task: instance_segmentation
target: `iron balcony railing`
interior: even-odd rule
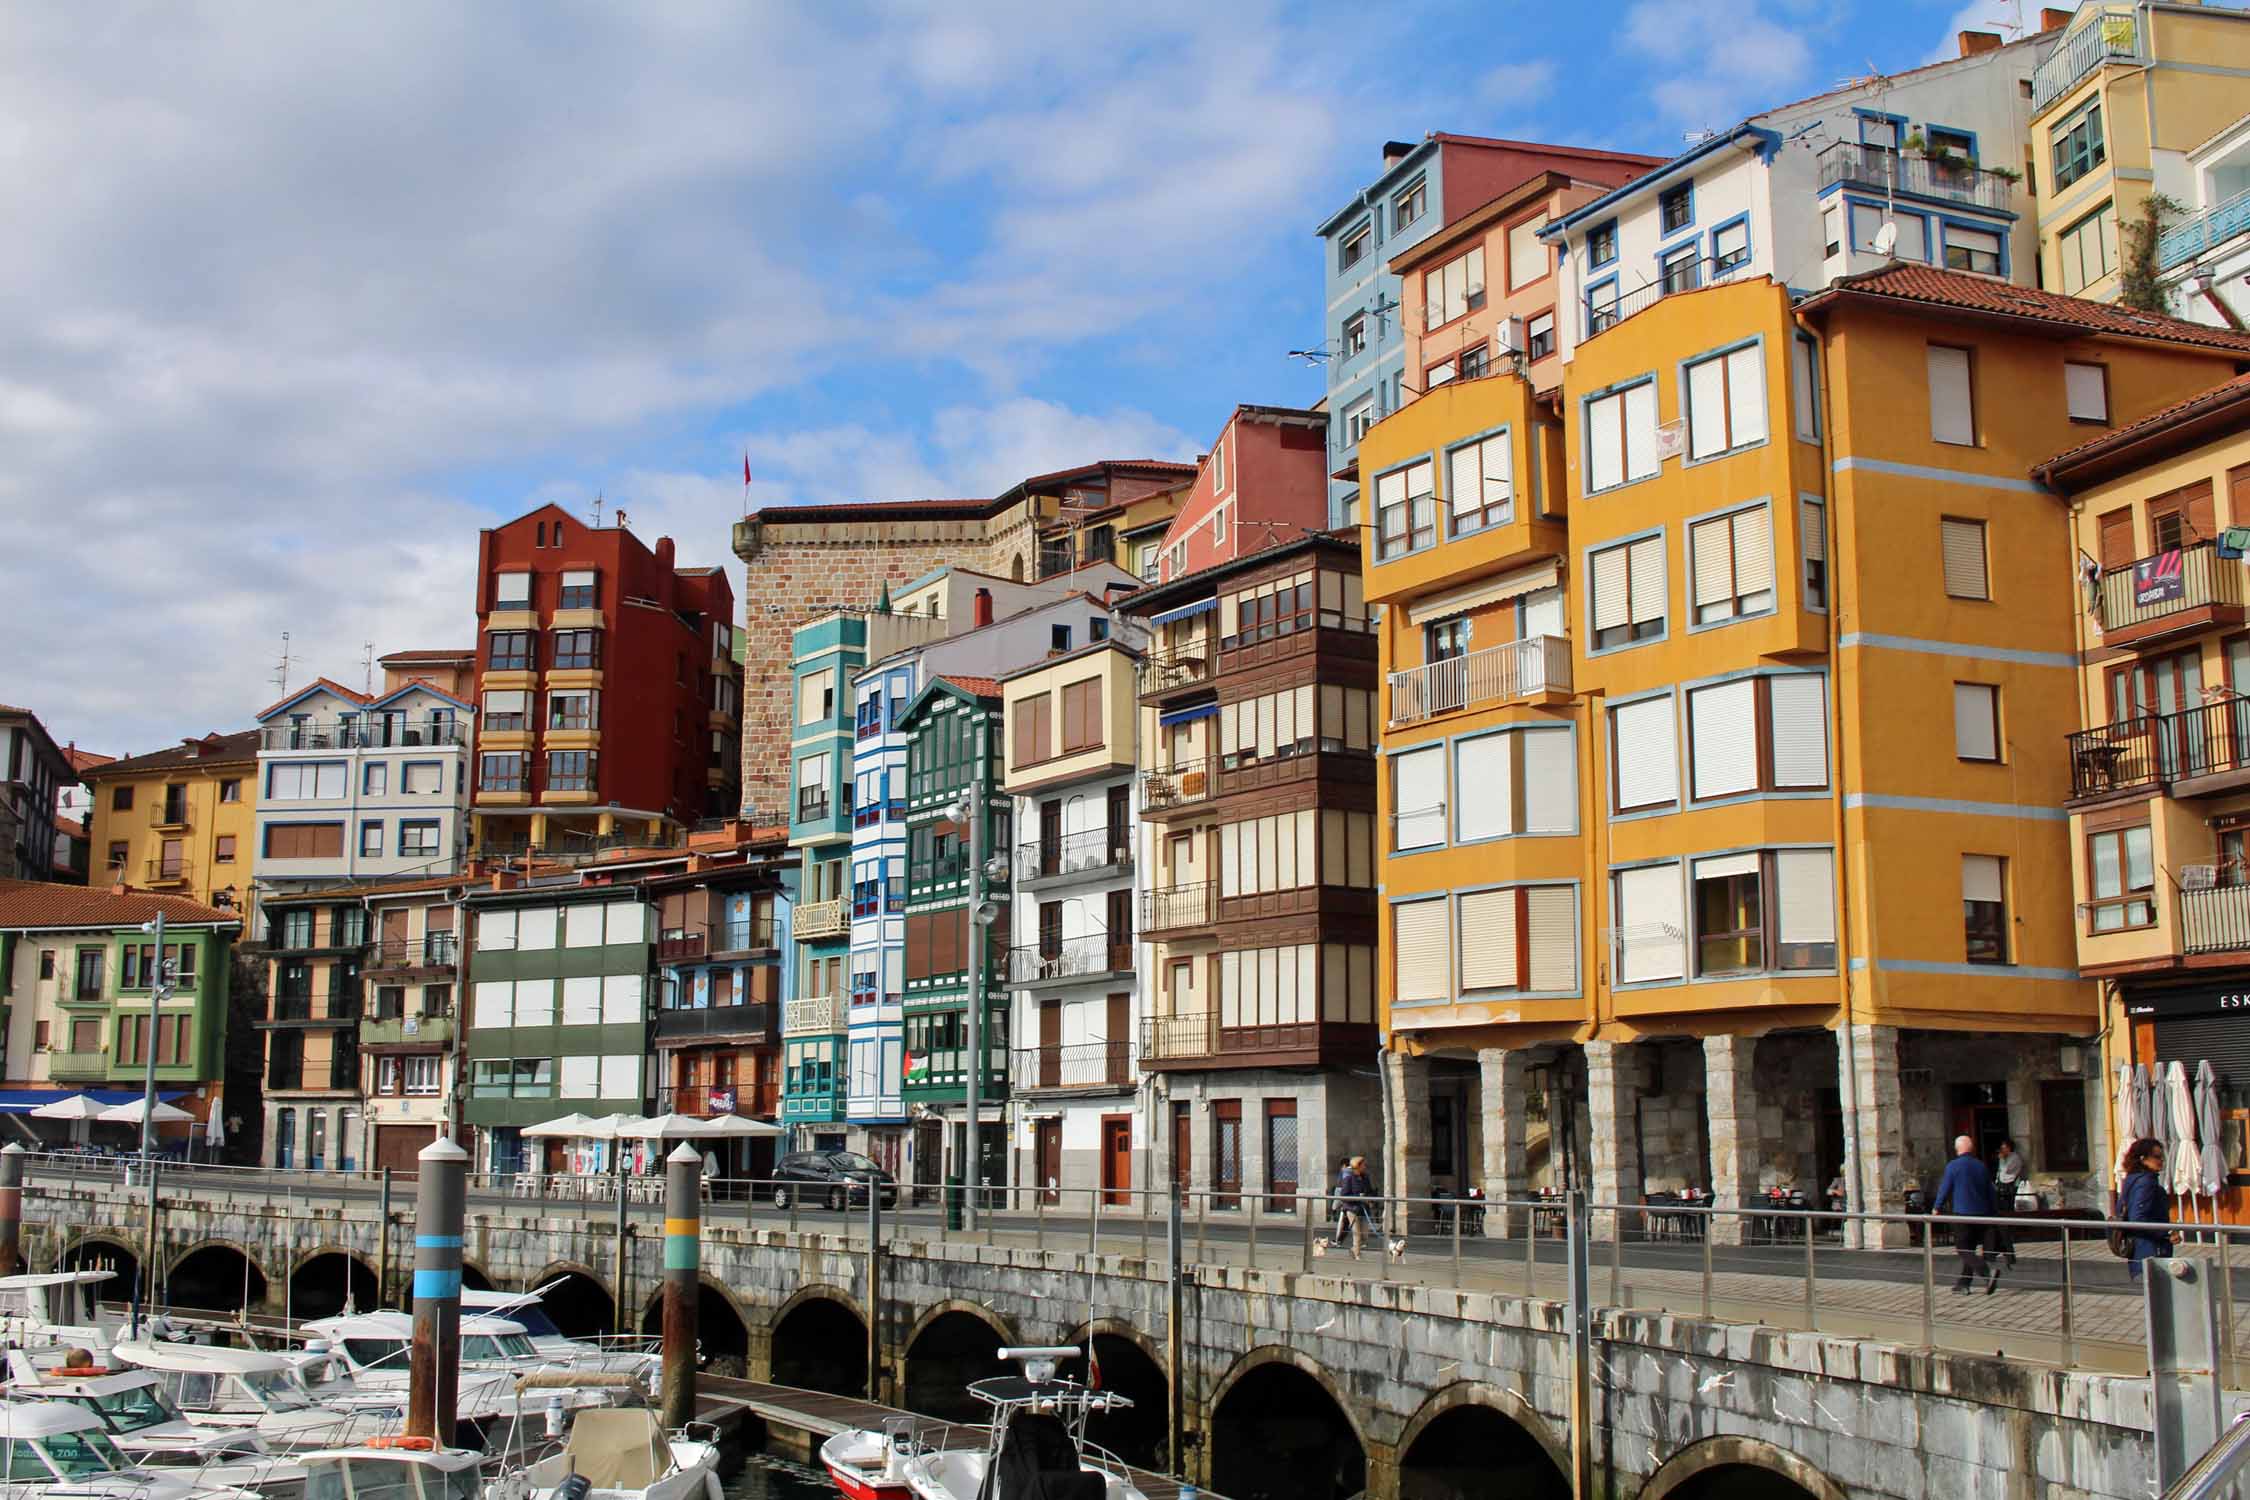
[[[1141,926],[1144,934],[1175,929],[1207,926],[1214,920],[1216,888],[1213,882],[1198,882],[1169,887],[1149,888],[1142,891]]]
[[[1414,723],[1441,713],[1553,691],[1569,692],[1573,681],[1568,638],[1541,635],[1390,673],[1390,725],[1397,726]]]
[[[1143,772],[1141,776],[1142,803],[1145,810],[1158,811],[1205,801],[1213,794],[1213,764],[1208,758],[1196,758],[1166,767]]]
[[[2164,230],[2158,242],[2159,268],[2167,269],[2193,259],[2241,234],[2250,233],[2250,188]]]
[[[368,969],[453,966],[457,961],[457,935],[452,932],[427,933],[422,939],[400,938],[383,939],[371,946],[366,960]]]
[[[1212,676],[1213,660],[1213,641],[1206,634],[1149,654],[1140,665],[1141,693],[1148,694],[1168,692],[1209,682]]]
[[[1014,1048],[1011,1060],[1010,1082],[1019,1089],[1079,1089],[1128,1086],[1133,1076],[1129,1042],[1123,1039],[1077,1044]]]
[[[1024,986],[1131,971],[1134,965],[1133,936],[1129,933],[1096,932],[1069,939],[1051,940],[1010,949],[1007,981],[1013,985]]]
[[[155,856],[147,860],[145,878],[151,884],[174,884],[186,882],[191,876],[191,864],[184,859]]]
[[[1741,250],[1724,257],[1709,257],[1672,263],[1632,289],[1602,300],[1587,300],[1580,305],[1582,339],[1590,339],[1672,295],[1724,282],[1753,264],[1748,250]]]
[[[2101,623],[2105,634],[2131,629],[2200,608],[2217,605],[2239,607],[2244,604],[2243,569],[2239,563],[2218,558],[2216,541],[2202,541],[2147,557],[2103,572],[2100,584]]]
[[[809,941],[841,935],[850,931],[849,900],[839,899],[798,904],[792,930],[796,938]]]
[[[2182,952],[2190,955],[2250,950],[2250,886],[2234,885],[2179,892]]]
[[[1132,861],[1131,840],[1127,829],[1103,827],[1060,836],[1026,841],[1017,847],[1017,878],[1032,879],[1130,869]]]
[[[746,1036],[770,1041],[776,1012],[770,1003],[762,1001],[695,1008],[663,1008],[654,1013],[655,1034],[661,1041],[729,1036]]]
[[[461,745],[468,742],[464,725],[456,720],[419,720],[395,723],[370,723],[282,724],[266,726],[261,732],[261,749],[278,751]]]
[[[2032,79],[2032,103],[2035,114],[2066,93],[2095,68],[2112,59],[2137,60],[2140,55],[2137,20],[2131,7],[2103,7],[2103,13],[2090,23],[2071,29],[2047,59],[2035,69]]]
[[[2168,714],[2139,716],[2069,735],[2074,799],[2197,779],[2220,773],[2250,769],[2250,698],[2231,698]]]
[[[840,996],[832,994],[801,997],[788,1001],[783,1009],[783,1031],[785,1035],[833,1033],[842,1029],[840,1018],[842,1008]]]
[[[1946,158],[1908,155],[1878,147],[1846,142],[1828,146],[1819,157],[1821,187],[1847,183],[1882,191],[1900,192],[2003,211],[2011,205],[2014,184],[2008,179],[1970,163]]]
[[[662,930],[658,939],[658,958],[660,962],[685,962],[716,954],[745,952],[776,947],[775,926],[771,917],[754,918],[740,921],[711,923],[692,923]]]
[[[269,1021],[358,1021],[362,1014],[362,996],[356,992],[335,993],[324,997],[324,1008],[315,1014],[316,997],[310,993],[284,990],[272,996],[269,1002]]]

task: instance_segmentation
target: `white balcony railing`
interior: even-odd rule
[[[838,995],[823,995],[797,998],[788,1002],[783,1010],[783,1031],[785,1035],[831,1033],[842,1029],[839,1019],[841,1001]]]
[[[840,899],[798,904],[793,925],[794,935],[801,940],[813,940],[842,935],[848,932],[850,923],[850,909],[848,900]]]
[[[1537,636],[1390,673],[1390,725],[1411,724],[1445,712],[1552,691],[1570,692],[1572,683],[1571,658],[1567,637]]]
[[[2137,19],[2131,6],[2104,6],[2102,15],[2072,29],[2058,46],[2034,71],[2032,104],[2035,114],[2072,88],[2091,71],[2113,57],[2132,61],[2140,56]]]

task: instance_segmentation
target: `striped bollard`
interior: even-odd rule
[[[419,1153],[413,1284],[413,1322],[406,1435],[432,1439],[440,1447],[453,1444],[457,1421],[460,1351],[460,1304],[467,1154],[449,1139],[440,1137]]]
[[[696,1407],[699,1287],[701,1158],[690,1144],[682,1143],[666,1158],[667,1186],[664,1230],[661,1381],[662,1420],[667,1428],[677,1429],[694,1418]]]

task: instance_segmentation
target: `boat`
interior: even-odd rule
[[[1056,1377],[1061,1360],[1083,1357],[1083,1350],[1066,1345],[1000,1349],[999,1358],[1023,1365],[1023,1375],[994,1377],[969,1384],[967,1392],[990,1408],[993,1415],[980,1443],[963,1446],[928,1445],[904,1459],[899,1470],[915,1500],[1145,1500],[1122,1461],[1085,1441],[1085,1423],[1093,1414],[1131,1408],[1127,1397]]]
[[[725,1500],[716,1470],[719,1454],[715,1431],[704,1437],[692,1436],[692,1429],[667,1435],[655,1412],[643,1407],[581,1411],[572,1421],[564,1448],[523,1470],[530,1500],[553,1500],[574,1475],[586,1480],[586,1491],[570,1486],[578,1500]]]
[[[256,1432],[239,1428],[199,1426],[188,1420],[163,1389],[155,1372],[145,1369],[66,1366],[54,1371],[39,1371],[21,1351],[9,1351],[6,1399],[24,1402],[48,1401],[90,1412],[131,1464],[141,1468],[192,1471],[201,1481],[254,1491],[270,1500],[297,1500],[303,1493],[305,1475],[302,1467],[273,1454]]]
[[[565,1335],[546,1312],[541,1298],[556,1282],[546,1287],[520,1292],[463,1288],[461,1296],[462,1315],[500,1317],[519,1325],[533,1350],[553,1366],[579,1370],[639,1374],[652,1368],[660,1359],[648,1340],[630,1340],[611,1345]]]
[[[439,1444],[429,1438],[386,1434],[355,1444],[305,1453],[302,1458],[308,1473],[307,1500],[482,1500],[485,1492],[481,1468],[486,1455],[476,1450]]]
[[[882,1430],[850,1428],[832,1435],[821,1445],[819,1456],[830,1477],[847,1500],[909,1500],[911,1493],[903,1474],[903,1463],[920,1451],[911,1418],[888,1419]]]
[[[72,1349],[102,1354],[126,1331],[121,1320],[101,1316],[97,1289],[116,1278],[115,1270],[99,1268],[45,1273],[26,1273],[0,1277],[0,1341],[31,1354],[35,1364],[60,1363]]]
[[[91,1412],[67,1403],[0,1401],[0,1500],[64,1500],[68,1496],[91,1500],[255,1500],[247,1491],[205,1482],[188,1472],[151,1470],[133,1465]]]
[[[396,1402],[389,1411],[324,1409],[303,1381],[292,1357],[268,1351],[143,1339],[124,1341],[114,1346],[113,1357],[122,1364],[153,1372],[163,1393],[188,1420],[200,1426],[250,1432],[270,1449],[284,1454],[334,1447],[397,1426]]]
[[[463,1316],[460,1322],[458,1412],[463,1421],[532,1417],[559,1401],[566,1410],[615,1404],[635,1390],[635,1378],[619,1372],[581,1371],[543,1359],[518,1322],[490,1316]],[[402,1406],[408,1386],[413,1324],[410,1315],[390,1309],[319,1319],[305,1326],[313,1339],[296,1358],[314,1396],[324,1402],[368,1406]]]

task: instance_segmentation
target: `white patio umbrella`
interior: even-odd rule
[[[104,1109],[95,1117],[105,1122],[138,1125],[143,1124],[144,1108],[150,1119],[159,1124],[191,1121],[194,1117],[188,1112],[157,1100],[151,1108],[144,1099],[136,1099],[127,1103]]]
[[[783,1127],[746,1116],[729,1114],[715,1117],[706,1123],[712,1128],[707,1133],[714,1137],[733,1138],[775,1137],[784,1134]]]
[[[2185,1065],[2175,1058],[2168,1066],[2165,1089],[2167,1122],[2170,1127],[2170,1138],[2167,1150],[2170,1185],[2175,1194],[2190,1199],[2191,1216],[2201,1176],[2200,1151],[2195,1138],[2196,1117],[2191,1087]]]
[[[582,1127],[578,1132],[580,1138],[592,1140],[611,1141],[619,1139],[625,1127],[639,1123],[641,1117],[623,1113],[614,1113],[606,1116],[594,1117],[580,1116]]]
[[[566,1139],[582,1137],[586,1134],[586,1127],[591,1123],[586,1115],[575,1112],[522,1129],[521,1137],[527,1139]]]
[[[2225,1181],[2227,1171],[2221,1139],[2218,1075],[2208,1059],[2200,1061],[2195,1073],[2195,1094],[2196,1112],[2202,1143],[2200,1180],[2199,1187],[2204,1196],[2213,1200],[2214,1219],[2216,1214],[2215,1200]]]
[[[80,1093],[33,1109],[30,1113],[35,1118],[64,1121],[70,1123],[72,1140],[79,1145],[86,1145],[90,1138],[90,1123],[101,1115],[104,1106],[89,1096]]]
[[[619,1127],[618,1138],[655,1141],[713,1137],[724,1133],[713,1120],[669,1113],[638,1120]]]

